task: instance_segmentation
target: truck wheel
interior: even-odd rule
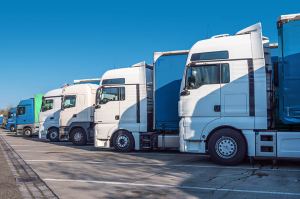
[[[116,133],[113,138],[113,146],[116,151],[123,152],[129,152],[133,150],[134,148],[134,139],[132,135],[129,132],[125,131],[120,131]]]
[[[15,127],[16,126],[12,125],[10,127],[10,132],[14,132],[15,131]]]
[[[31,137],[32,135],[32,129],[28,127],[29,128],[25,128],[23,132],[23,134],[27,137]]]
[[[86,134],[84,130],[80,128],[76,128],[72,130],[70,134],[70,138],[71,142],[75,145],[86,145],[87,143],[87,138]]]
[[[208,151],[213,161],[219,164],[226,165],[236,165],[242,162],[244,159],[246,155],[246,146],[247,146],[243,136],[237,131],[233,129],[229,128],[225,128],[223,129],[217,130],[211,137],[209,140],[208,145]]]
[[[53,142],[58,142],[59,140],[59,134],[58,129],[53,128],[49,130],[48,135],[50,141]]]

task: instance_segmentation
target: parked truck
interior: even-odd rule
[[[94,142],[94,130],[93,132],[94,124],[94,110],[96,90],[100,86],[95,84],[86,83],[84,84],[76,84],[68,86],[62,89],[62,97],[63,95],[62,105],[60,113],[59,126],[59,140],[67,140],[71,141],[74,145],[84,145],[89,142]]]
[[[41,94],[37,94],[32,98],[26,99],[20,101],[17,107],[16,121],[16,125],[17,131],[16,129],[16,134],[21,134],[29,137],[33,135],[37,135],[38,134],[39,126],[39,115],[41,108],[43,95]]]
[[[107,148],[112,147],[118,151],[125,152],[133,150],[170,149],[179,149],[179,128],[178,105],[181,81],[188,53],[185,49],[184,51],[158,52],[154,54],[154,62],[153,66],[143,62],[133,65],[132,67],[109,70],[102,77],[101,86],[97,91],[95,111],[95,146]]]
[[[58,88],[60,89],[55,89],[48,92],[43,96],[42,103],[41,111],[39,115],[39,138],[42,139],[48,139],[53,142],[55,142],[59,141],[59,119],[62,101],[62,88]]]
[[[0,118],[0,128],[4,127],[3,126],[4,120],[5,120],[3,115],[1,113]]]
[[[17,108],[15,107],[11,108],[10,108],[8,113],[5,127],[6,129],[12,131],[10,132],[15,132],[16,128],[16,112]]]
[[[221,35],[197,42],[190,50],[181,89],[181,95],[179,104],[180,126],[180,152],[208,153],[215,162],[222,164],[231,165],[239,163],[247,156],[253,157],[286,158],[300,158],[300,127],[300,38],[300,14],[281,16],[278,21],[279,56],[278,64],[271,64],[267,39],[262,36],[261,25],[257,24],[240,31],[233,36]]]
[[[166,100],[162,97],[158,97],[160,92],[156,85],[160,82],[159,74],[168,80],[174,72],[179,70],[175,67],[166,72],[158,73],[159,67],[154,62],[154,79],[151,78],[152,71],[151,66],[144,64],[136,65],[130,68],[110,70],[105,73],[102,78],[101,86],[97,92],[95,118],[95,147],[113,147],[119,151],[180,147],[180,152],[202,153],[209,154],[214,161],[221,164],[230,165],[238,164],[247,156],[251,157],[286,158],[300,158],[300,94],[300,75],[299,64],[300,42],[299,38],[300,30],[300,14],[281,16],[278,22],[279,43],[278,47],[280,51],[277,62],[271,63],[270,44],[268,39],[262,35],[262,29],[259,23],[244,29],[231,36],[227,34],[217,36],[197,42],[190,50],[187,57],[180,88],[178,92],[180,96],[178,107],[173,107],[179,114],[171,116],[180,118],[179,127],[179,136],[175,124],[162,119],[160,124],[159,118],[167,116],[170,110],[165,108],[172,104],[171,99]],[[159,103],[164,103],[165,109],[159,109]],[[167,89],[163,93],[171,95],[171,90]],[[154,91],[153,96],[150,91]]]

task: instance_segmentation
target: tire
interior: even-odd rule
[[[28,127],[26,128],[24,128],[23,133],[24,136],[28,137],[32,137],[32,129]]]
[[[87,143],[87,137],[85,131],[81,128],[76,128],[72,130],[70,134],[70,140],[74,145],[83,146],[81,145],[86,145]]]
[[[244,138],[240,132],[236,130],[229,128],[226,128],[218,130],[217,131],[213,133],[208,142],[208,154],[209,152],[211,158],[215,163],[225,165],[236,165],[242,162],[246,156],[246,150],[247,152],[246,145],[247,147],[246,142]]]
[[[54,128],[53,128],[49,130],[48,133],[48,137],[51,142],[58,142],[59,140],[59,133],[58,129]]]
[[[10,127],[10,132],[14,132],[15,131],[15,127],[16,126],[12,125]]]
[[[126,131],[118,131],[113,137],[113,146],[116,151],[121,152],[129,152],[133,150],[134,148],[134,139],[131,133],[130,133]]]

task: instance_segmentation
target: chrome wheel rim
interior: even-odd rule
[[[74,135],[74,141],[78,142],[82,139],[82,135],[81,132],[76,132]]]
[[[126,148],[128,146],[129,142],[129,138],[127,136],[123,135],[119,135],[117,138],[117,146],[120,148]]]
[[[216,142],[215,149],[218,155],[219,156],[225,159],[229,159],[235,156],[237,152],[237,144],[235,140],[230,137],[227,137],[223,136]]]
[[[25,134],[26,136],[30,136],[31,132],[30,130],[25,130]]]
[[[56,131],[52,131],[50,134],[50,138],[52,139],[56,139],[57,135],[57,132]]]

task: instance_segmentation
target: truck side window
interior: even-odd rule
[[[202,86],[202,85],[213,84],[227,83],[230,82],[230,79],[229,64],[212,64],[210,65],[202,65],[189,67],[187,70],[187,81],[186,85],[187,89],[196,89]]]
[[[70,96],[65,96],[63,102],[63,107],[64,109],[74,107],[76,106],[76,96],[74,95]]]
[[[105,104],[110,101],[121,101],[125,100],[125,88],[123,87],[105,87],[107,88],[103,88],[97,92],[97,104]]]
[[[221,83],[229,83],[230,81],[230,73],[229,64],[225,63],[227,64],[221,64]]]
[[[43,112],[53,109],[53,99],[43,99],[42,106],[42,112]]]
[[[17,108],[17,115],[24,115],[25,113],[25,107],[23,106],[21,106]]]

